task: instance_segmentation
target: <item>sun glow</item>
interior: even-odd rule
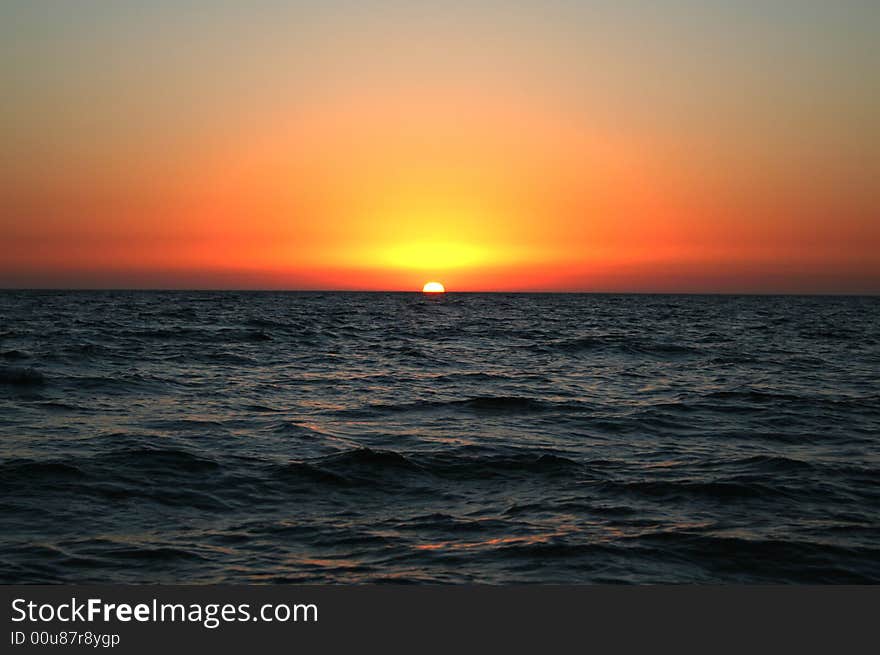
[[[471,267],[490,260],[490,254],[487,250],[471,244],[450,242],[429,242],[425,241],[397,245],[389,247],[381,251],[376,258],[382,265],[398,269],[439,269]]]
[[[423,293],[445,293],[445,288],[440,282],[432,281],[425,284],[422,289]]]

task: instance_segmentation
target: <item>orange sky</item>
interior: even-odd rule
[[[0,185],[0,286],[351,289],[416,290],[433,278],[454,290],[671,291],[880,293],[878,87],[866,85],[876,47],[855,17],[815,8],[798,25],[772,13],[753,15],[686,5],[680,13],[622,12],[607,6],[588,16],[566,5],[517,3],[517,11],[503,11],[491,1],[457,12],[407,9],[403,3],[340,4],[292,15],[270,3],[244,15],[222,3],[208,20],[192,7],[98,8],[95,15],[48,16],[23,8],[6,10],[11,54],[2,72],[14,100],[1,110],[4,176]]]

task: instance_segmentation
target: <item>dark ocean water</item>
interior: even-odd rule
[[[410,294],[178,292],[0,292],[0,582],[635,582],[880,583],[880,298],[451,294],[439,298]]]

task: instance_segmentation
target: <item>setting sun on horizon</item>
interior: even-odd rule
[[[0,287],[103,287],[408,290],[437,275],[457,290],[880,293],[880,220],[878,127],[880,95],[872,85],[877,10],[862,3],[802,7],[796,20],[773,3],[743,6],[717,1],[671,3],[663,9],[650,2],[535,3],[458,5],[334,1],[306,8],[259,1],[243,22],[240,7],[220,2],[206,15],[195,0],[177,5],[117,3],[98,12],[16,3],[1,10],[0,32],[11,56],[4,58],[3,175],[0,191]]]
[[[435,294],[441,294],[446,292],[444,285],[436,281],[426,282],[422,289],[422,293]]]

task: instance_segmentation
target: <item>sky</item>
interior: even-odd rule
[[[812,1],[632,0],[311,1],[133,0],[5,0],[0,9],[0,287],[177,288],[416,290],[435,278],[452,290],[817,293],[880,293],[880,4],[873,0]]]

